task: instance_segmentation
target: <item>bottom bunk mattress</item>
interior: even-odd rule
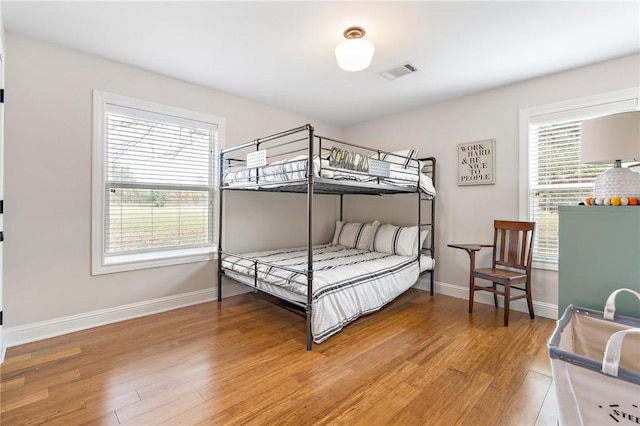
[[[405,256],[382,253],[328,244],[313,247],[313,279],[311,327],[314,341],[320,343],[343,328],[347,324],[362,315],[376,311],[415,284],[421,272],[432,269],[434,265],[433,259],[426,256]],[[274,250],[233,255],[223,255],[222,264],[225,275],[235,280],[258,288],[286,300],[304,304],[307,300],[307,277],[306,273],[308,254],[306,247],[300,248]]]

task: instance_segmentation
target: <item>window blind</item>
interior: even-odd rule
[[[580,164],[581,128],[582,121],[605,115],[638,109],[640,88],[626,89],[520,110],[521,136],[520,140],[521,190],[519,194],[521,218],[537,222],[533,257],[534,267],[546,269],[556,269],[558,260],[558,205],[577,205],[586,198],[592,195],[595,178],[611,165]]]
[[[592,194],[595,178],[610,166],[586,164],[580,162],[581,120],[574,119],[538,125],[530,125],[529,148],[529,179],[529,210],[530,220],[537,222],[534,249],[534,260],[556,262],[558,255],[558,205],[576,205]]]
[[[212,124],[110,104],[105,107],[106,139],[104,253],[109,256],[196,247],[212,245],[214,240],[213,211],[215,192],[215,153],[217,149],[217,127]]]

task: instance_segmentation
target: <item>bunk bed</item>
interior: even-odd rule
[[[222,281],[224,277],[284,300],[303,310],[306,315],[307,350],[311,350],[312,342],[320,343],[360,316],[378,310],[417,282],[421,275],[430,274],[430,294],[434,295],[435,239],[435,187],[436,161],[433,157],[417,159],[414,150],[387,152],[316,135],[312,125],[303,126],[221,150],[219,160],[218,273],[218,300],[222,301]],[[307,206],[306,230],[307,246],[246,253],[232,253],[224,250],[222,237],[224,194],[228,191],[257,191],[299,193],[306,194]],[[411,226],[398,226],[390,224],[349,222],[343,221],[343,195],[367,195],[412,194],[416,197],[416,224]],[[332,243],[313,245],[313,210],[315,194],[330,194],[339,196],[340,214]],[[422,219],[425,212],[430,213],[427,223]]]

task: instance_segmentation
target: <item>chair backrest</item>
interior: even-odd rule
[[[500,266],[530,271],[531,267],[535,228],[535,222],[524,222],[514,221],[494,220],[494,230],[493,267]]]

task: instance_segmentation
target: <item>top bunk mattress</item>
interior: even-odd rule
[[[337,167],[330,159],[321,159],[316,155],[313,160],[314,177],[344,182],[357,182],[364,186],[372,188],[381,185],[400,188],[409,191],[418,189],[423,193],[433,197],[436,193],[431,177],[422,172],[418,172],[419,161],[414,160],[416,167],[406,167],[389,161],[388,177],[373,176],[363,169],[359,170],[355,166],[349,169]],[[241,167],[228,168],[223,175],[223,186],[236,188],[257,189],[264,186],[278,186],[278,184],[305,183],[308,177],[308,156],[301,155],[288,159],[282,160],[260,167],[249,168]]]

